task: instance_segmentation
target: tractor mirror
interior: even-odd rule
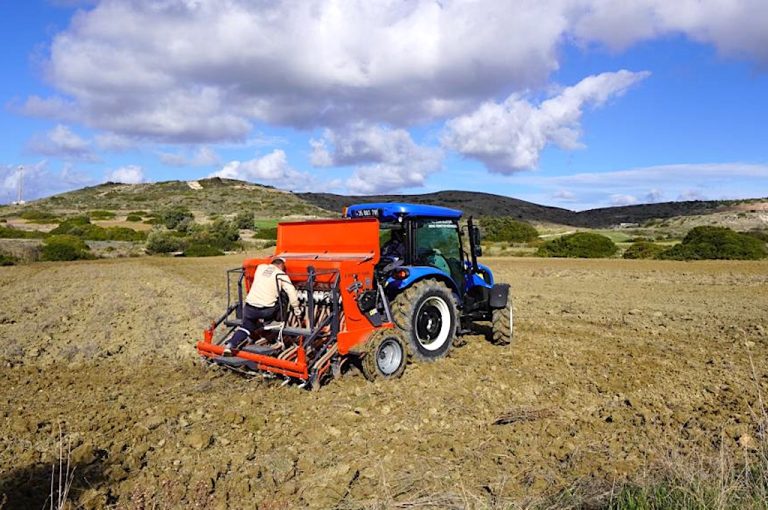
[[[474,250],[473,256],[477,257],[482,256],[481,238],[481,234],[480,229],[476,226],[472,226],[471,233],[472,239],[473,241],[472,243]]]

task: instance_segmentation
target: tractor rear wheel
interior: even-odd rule
[[[457,307],[451,290],[444,284],[432,279],[427,279],[416,283],[396,298],[392,303],[393,318],[408,340],[409,353],[419,361],[432,361],[445,356],[448,352],[456,335],[457,323]]]
[[[492,336],[494,343],[501,345],[508,345],[512,343],[513,337],[513,314],[512,301],[510,297],[507,307],[493,310],[492,315]]]
[[[365,377],[370,381],[381,379],[393,379],[398,378],[404,373],[406,362],[406,351],[405,342],[400,331],[393,328],[376,330],[369,338],[366,344],[366,350],[362,362],[362,370]]]

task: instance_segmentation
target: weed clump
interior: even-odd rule
[[[18,259],[10,254],[0,250],[0,266],[11,266],[15,265],[18,261]]]
[[[681,243],[666,250],[660,254],[658,258],[672,260],[701,260],[710,259],[733,260],[757,260],[768,256],[765,243],[754,237],[736,232],[726,227],[702,226],[691,229]]]
[[[151,254],[163,254],[183,251],[187,247],[187,242],[185,238],[174,232],[166,230],[157,229],[152,231],[148,236],[146,244],[146,251]]]
[[[258,228],[256,232],[251,236],[255,239],[259,239],[270,240],[276,241],[277,237],[277,227],[270,227],[272,228],[266,227],[268,228]]]
[[[123,241],[138,242],[146,239],[146,233],[138,231],[125,227],[103,227],[91,224],[90,219],[86,216],[79,216],[62,221],[57,228],[52,230],[50,234],[59,235],[73,235],[87,240],[104,241]]]
[[[246,229],[253,230],[255,227],[255,220],[253,211],[241,211],[234,217],[234,222],[239,229]]]
[[[508,217],[484,217],[480,219],[480,224],[485,234],[485,240],[493,242],[507,242],[520,243],[529,242],[537,239],[539,235],[538,231],[530,224],[523,222],[514,220]]]
[[[93,210],[88,213],[88,217],[92,220],[106,220],[115,219],[116,213],[111,211],[103,210]]]
[[[58,220],[58,216],[48,211],[37,209],[27,209],[21,212],[20,217],[32,223],[54,223]]]
[[[89,248],[81,238],[74,236],[73,235],[52,235],[45,239],[40,260],[49,261],[69,261],[96,258],[89,252]]]
[[[623,257],[625,259],[654,259],[666,249],[662,246],[649,241],[636,241],[624,252]]]
[[[224,255],[224,252],[212,246],[206,244],[192,243],[184,250],[183,255],[186,257],[202,257],[219,256]]]
[[[29,231],[18,229],[12,227],[6,226],[0,226],[0,239],[38,239],[46,237],[46,233],[38,231]]]
[[[567,235],[551,240],[540,246],[536,253],[537,256],[546,257],[589,258],[603,258],[613,256],[618,250],[616,244],[608,237],[598,234],[586,232],[581,232]]]

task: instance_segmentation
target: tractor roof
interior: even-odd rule
[[[459,219],[462,215],[461,211],[444,207],[418,204],[398,203],[364,203],[350,206],[346,209],[344,216],[352,218],[366,217],[377,218],[383,222],[396,221],[398,217],[404,216],[415,217],[423,217],[453,219]]]

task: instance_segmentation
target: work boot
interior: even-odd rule
[[[228,342],[224,344],[224,349],[222,355],[222,356],[227,357],[229,357],[233,355],[232,348],[233,350],[233,346],[231,346]]]

